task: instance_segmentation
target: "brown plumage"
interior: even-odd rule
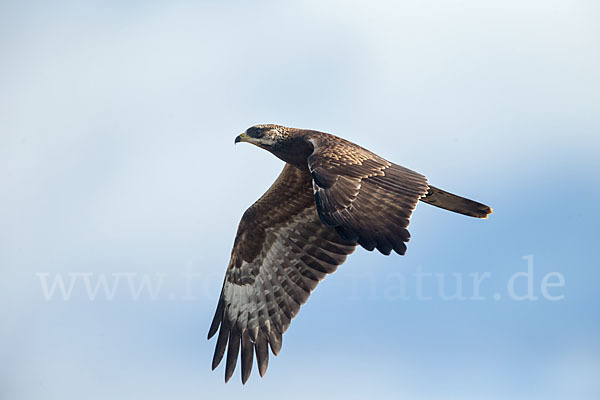
[[[216,368],[226,354],[225,381],[232,377],[240,351],[243,384],[249,378],[255,353],[260,376],[264,376],[268,363],[268,346],[276,356],[282,346],[282,335],[316,286],[326,275],[335,271],[357,245],[389,255],[393,251],[404,255],[410,235],[407,229],[412,212],[419,200],[449,210],[474,217],[485,218],[492,212],[490,207],[452,194],[428,185],[426,178],[420,174],[390,162],[347,140],[322,132],[289,128],[276,125],[256,125],[237,137],[235,142],[249,142],[267,150],[286,162],[284,169],[269,190],[245,212],[240,222],[217,308],[208,335],[209,339],[219,331],[211,368]]]

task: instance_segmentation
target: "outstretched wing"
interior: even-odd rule
[[[219,330],[212,366],[213,370],[219,364],[227,349],[225,381],[229,380],[234,371],[241,345],[242,383],[246,382],[251,372],[255,351],[260,375],[264,375],[268,362],[268,345],[275,356],[279,353],[282,343],[282,335],[287,329],[292,319],[317,285],[327,274],[334,272],[355,249],[356,242],[342,239],[334,228],[325,226],[320,220],[315,205],[311,175],[307,169],[302,170],[287,164],[281,174],[268,191],[244,213],[239,226],[216,312],[208,334],[209,339]]]
[[[347,240],[356,241],[369,251],[376,248],[382,253],[388,255],[392,250],[404,255],[410,235],[407,229],[412,212],[420,198],[427,193],[428,185],[424,176],[411,170],[392,163],[353,143],[335,136],[318,132],[307,134],[307,140],[313,144],[314,149],[308,160],[308,165],[314,181],[314,192],[319,215],[324,223],[335,228]]]

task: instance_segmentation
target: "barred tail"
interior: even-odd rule
[[[475,201],[464,198],[442,190],[432,186],[430,186],[428,191],[425,196],[420,199],[421,201],[450,211],[473,217],[482,218],[488,218],[486,217],[494,211],[488,206]]]

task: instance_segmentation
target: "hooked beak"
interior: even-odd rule
[[[248,136],[244,133],[242,133],[235,138],[234,143],[236,144],[240,142],[244,142],[248,141]]]

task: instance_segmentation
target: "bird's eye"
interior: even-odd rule
[[[253,138],[261,138],[263,135],[264,137],[264,130],[256,127],[252,127],[247,130],[247,135]]]

